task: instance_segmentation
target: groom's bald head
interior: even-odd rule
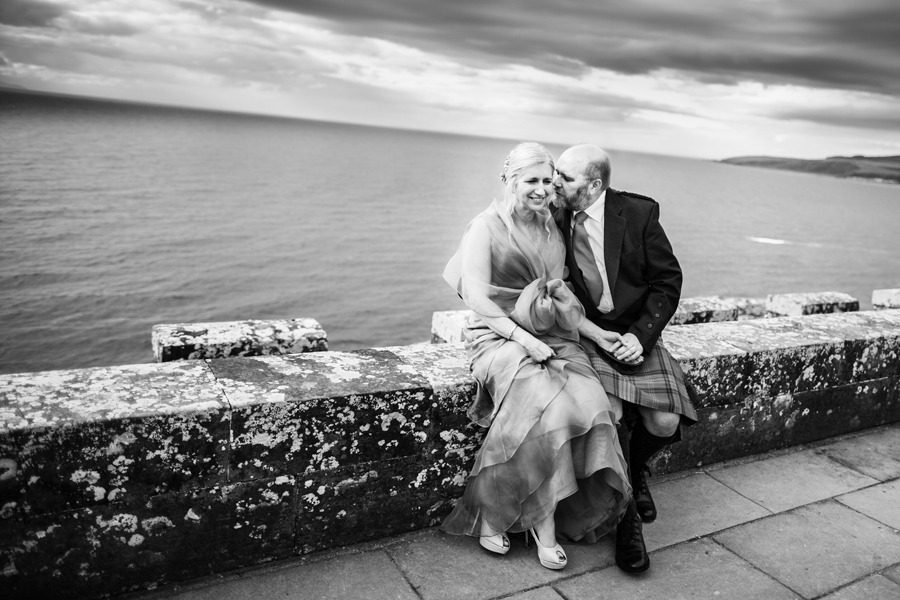
[[[610,185],[611,167],[610,160],[606,152],[596,146],[588,144],[581,144],[568,149],[557,159],[556,168],[558,174],[554,183],[557,194],[557,204],[572,210],[583,210],[594,203],[599,197]]]
[[[602,181],[602,189],[606,189],[610,186],[611,168],[610,158],[606,152],[597,146],[590,144],[580,144],[569,148],[561,155],[558,162],[562,164],[565,157],[567,165],[571,161],[571,166],[579,170],[579,174],[583,174],[588,182],[598,179]]]

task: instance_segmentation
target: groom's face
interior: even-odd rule
[[[564,208],[575,211],[583,210],[593,203],[588,188],[589,183],[582,172],[573,172],[577,167],[561,162],[557,167],[554,183],[556,194],[556,204]]]

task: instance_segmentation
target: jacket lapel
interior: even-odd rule
[[[604,259],[611,292],[615,298],[615,292],[620,260],[626,225],[626,219],[620,215],[623,208],[621,199],[615,191],[611,188],[607,190],[604,212]]]

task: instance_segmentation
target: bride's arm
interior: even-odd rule
[[[521,344],[534,361],[542,362],[555,354],[550,347],[519,326],[510,317],[489,315],[502,315],[503,311],[489,297],[491,274],[491,238],[486,222],[477,218],[472,224],[463,247],[462,259],[464,276],[465,300],[468,306],[481,316],[484,323],[498,335]]]

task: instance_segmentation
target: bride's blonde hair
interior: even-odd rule
[[[533,166],[544,164],[550,164],[551,171],[556,170],[553,158],[549,151],[542,145],[536,142],[521,142],[510,152],[506,159],[503,170],[500,176],[501,182],[505,184],[504,192],[505,208],[504,220],[508,220],[507,224],[511,240],[512,216],[515,204],[515,186],[523,171]],[[548,208],[543,215],[544,225],[549,241],[551,234],[550,223],[552,216]]]

